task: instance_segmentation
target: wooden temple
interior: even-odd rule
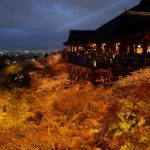
[[[66,60],[71,66],[69,69],[71,75],[75,76],[76,80],[78,80],[84,76],[84,78],[89,78],[95,83],[99,75],[100,77],[100,81],[104,80],[110,81],[112,77],[110,74],[115,74],[119,75],[123,73],[127,68],[134,68],[147,65],[150,65],[150,0],[141,0],[141,2],[136,6],[126,11],[110,21],[102,26],[95,30],[72,30],[70,31],[68,40],[64,44],[69,47],[66,53]],[[82,68],[88,70],[89,74],[85,71],[82,72]],[[119,74],[119,68],[124,67]],[[73,69],[75,64],[76,68],[81,68],[79,69]],[[106,75],[100,75],[107,71]],[[117,69],[118,71],[109,71]],[[116,67],[120,65],[122,67]],[[77,76],[73,74],[79,75]]]

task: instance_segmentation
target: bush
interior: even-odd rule
[[[22,87],[20,88],[26,87],[30,87],[30,82],[31,80],[29,75],[25,73],[19,72],[17,73],[15,73],[7,75],[3,84],[4,87],[10,89],[12,89],[14,87]]]

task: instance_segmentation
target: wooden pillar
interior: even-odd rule
[[[130,56],[133,56],[134,54],[134,49],[133,44],[131,44],[129,45],[130,49]]]
[[[126,55],[129,56],[130,54],[130,47],[131,46],[127,45],[127,50]]]
[[[126,49],[125,45],[126,44],[122,42],[120,45],[120,53],[122,57],[124,57]]]
[[[100,42],[97,42],[97,50],[100,56],[102,53],[102,51]]]
[[[146,65],[146,61],[147,51],[147,41],[145,41],[143,45],[143,54],[142,55],[143,59],[142,57],[143,61],[142,59],[142,65]]]

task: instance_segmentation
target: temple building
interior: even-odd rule
[[[94,68],[98,69],[107,68],[111,68],[115,64],[133,65],[137,65],[141,66],[150,64],[150,0],[141,0],[141,2],[136,6],[124,12],[115,18],[95,30],[72,30],[70,31],[68,39],[64,44],[69,47],[67,50],[67,61],[73,64],[75,64],[89,68]]]
[[[114,62],[126,61],[132,63],[142,64],[149,63],[148,61],[150,53],[150,0],[141,0],[141,2],[136,6],[124,12],[117,17],[95,30],[71,30],[68,39],[64,44],[69,47],[68,52],[68,61],[73,63],[82,65],[88,67],[94,66],[99,68],[104,67],[110,66]]]

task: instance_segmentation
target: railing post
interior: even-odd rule
[[[92,69],[92,82],[95,87],[96,84],[96,70],[94,66]]]
[[[146,61],[147,51],[147,43],[144,43],[143,48],[143,55],[142,53],[143,56],[142,61],[142,65],[145,66],[146,65]]]

